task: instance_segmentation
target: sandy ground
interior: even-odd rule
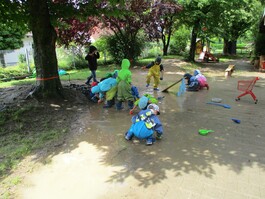
[[[169,93],[159,92],[153,92],[152,87],[145,88],[145,77],[147,72],[137,68],[133,69],[133,79],[141,94],[146,93],[151,93],[158,97],[165,97],[158,102],[161,110],[160,118],[164,126],[164,138],[151,146],[146,146],[144,141],[133,140],[128,142],[124,138],[124,133],[130,126],[131,117],[128,110],[117,111],[113,108],[104,110],[101,105],[90,106],[78,113],[80,117],[72,123],[72,135],[64,145],[48,157],[46,163],[40,162],[34,162],[34,156],[29,157],[35,166],[25,176],[24,180],[17,188],[17,193],[13,198],[26,199],[112,199],[126,198],[131,199],[147,198],[158,199],[188,199],[221,198],[230,199],[265,198],[265,157],[264,150],[265,134],[264,130],[265,84],[264,73],[252,72],[250,64],[241,61],[236,64],[237,69],[231,78],[224,78],[224,66],[215,63],[216,70],[206,64],[201,70],[206,74],[211,89],[197,92],[187,92],[177,97],[178,86],[173,86]],[[260,77],[253,90],[259,101],[256,105],[250,95],[242,97],[240,101],[235,101],[236,96],[240,93],[237,89],[237,80],[250,79],[255,76]],[[160,86],[161,90],[181,78],[185,71],[178,71],[176,66],[183,63],[174,60],[164,61],[166,72]],[[231,109],[208,104],[212,98],[222,98],[222,103],[230,105]],[[210,129],[214,131],[206,136],[198,135],[198,129]],[[235,118],[241,120],[240,125],[230,119]]]

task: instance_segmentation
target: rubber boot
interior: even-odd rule
[[[122,105],[122,101],[118,101],[116,104],[116,109],[118,110],[122,110],[123,109]]]
[[[129,131],[125,133],[125,139],[129,141],[130,140],[132,140],[133,136],[132,132],[130,131]]]
[[[154,141],[155,140],[151,137],[148,137],[146,140],[146,145],[152,145]]]
[[[107,103],[102,107],[105,108],[111,108],[115,103],[113,98],[112,100],[108,100]]]
[[[86,82],[85,83],[86,85],[90,85],[90,82],[92,78],[91,76],[89,77],[88,77]]]
[[[128,105],[129,109],[133,109],[134,105],[133,101],[129,100],[128,101]]]

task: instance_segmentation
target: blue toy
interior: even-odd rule
[[[231,120],[238,124],[242,123],[241,122],[240,120],[235,118],[231,118]]]
[[[217,103],[211,102],[206,103],[208,104],[215,105],[224,107],[225,108],[229,109],[232,107],[230,105],[226,104]]]
[[[180,96],[185,93],[186,89],[185,80],[186,79],[182,78],[181,84],[179,88],[179,91],[177,92],[177,96]]]

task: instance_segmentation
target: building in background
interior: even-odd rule
[[[28,33],[25,36],[24,40],[23,38],[23,47],[19,49],[13,50],[6,50],[4,53],[4,61],[6,66],[13,66],[17,64],[18,64],[19,60],[19,56],[22,55],[25,57],[27,63],[29,64],[29,62],[33,61],[33,46],[32,48],[33,40],[32,33]]]

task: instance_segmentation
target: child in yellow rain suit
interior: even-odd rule
[[[152,77],[154,78],[154,82],[153,87],[155,91],[157,91],[159,90],[158,87],[160,80],[163,80],[163,76],[164,68],[162,64],[161,63],[161,58],[162,57],[158,56],[155,61],[156,62],[152,62],[146,66],[142,67],[143,69],[145,68],[149,69],[148,76],[147,74],[146,81],[146,87],[148,87],[150,83]]]

